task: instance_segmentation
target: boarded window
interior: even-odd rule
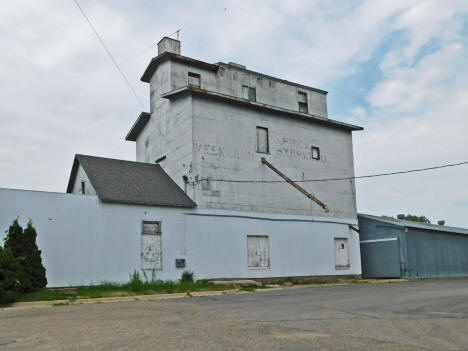
[[[257,130],[257,152],[262,153],[267,153],[270,151],[269,150],[268,129],[263,127],[257,127],[256,132]]]
[[[304,92],[299,91],[298,94],[298,98],[299,112],[306,113],[308,113],[308,103],[307,94]]]
[[[270,266],[269,244],[269,240],[268,236],[247,235],[248,260],[248,268],[269,268]]]
[[[319,147],[313,146],[312,145],[311,151],[312,155],[312,159],[319,160],[320,160],[320,151]]]
[[[161,222],[155,222],[143,221],[142,225],[141,244],[141,265],[143,270],[150,269],[162,269],[162,256],[161,233]]]
[[[349,252],[348,239],[346,238],[335,238],[334,240],[335,262],[335,269],[348,269],[350,266]]]
[[[245,86],[242,86],[242,96],[245,100],[246,99],[253,101],[256,101],[256,88],[247,86],[243,85]]]
[[[188,84],[189,86],[198,87],[199,89],[200,85],[200,74],[195,73],[191,72],[188,72]]]

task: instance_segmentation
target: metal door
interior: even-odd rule
[[[364,278],[400,278],[400,262],[398,238],[396,237],[391,238],[369,240],[360,241],[361,254],[362,274]]]

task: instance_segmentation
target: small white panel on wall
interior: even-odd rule
[[[141,238],[141,266],[143,270],[162,269],[162,250],[161,239],[160,222],[143,222],[143,228]]]

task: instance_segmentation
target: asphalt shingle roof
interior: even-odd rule
[[[83,155],[77,154],[75,157],[67,189],[68,194],[72,191],[79,165],[82,166],[94,188],[100,200],[106,202],[147,205],[190,208],[196,207],[196,205],[159,165]]]

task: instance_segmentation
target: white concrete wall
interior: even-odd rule
[[[141,162],[153,163],[161,157],[166,156],[166,159],[160,163],[165,170],[180,187],[184,190],[184,184],[182,178],[183,175],[191,173],[193,157],[192,140],[192,107],[191,96],[173,101],[160,98],[161,94],[170,90],[171,81],[170,70],[171,61],[166,61],[159,66],[152,78],[150,86],[151,96],[151,117],[148,123],[140,133],[137,138],[136,143],[136,161]]]
[[[141,224],[143,220],[162,221],[163,269],[156,272],[157,279],[177,280],[185,269],[194,271],[198,279],[221,278],[243,278],[316,275],[339,275],[360,274],[359,238],[356,233],[350,231],[347,224],[320,222],[329,220],[321,218],[259,214],[252,218],[254,214],[228,211],[192,210],[103,203],[95,196],[4,189],[0,189],[0,239],[13,220],[18,217],[23,226],[31,218],[38,233],[37,240],[47,272],[49,286],[88,285],[106,280],[120,282],[128,281],[130,272],[140,269],[140,246]],[[269,235],[271,265],[269,269],[247,269],[247,236],[251,234]],[[347,270],[334,270],[333,237],[345,237],[350,239],[351,267]],[[175,258],[185,258],[188,266],[184,269],[175,269]]]
[[[298,111],[298,91],[307,93],[309,114],[327,118],[327,95],[310,89],[299,87],[291,83],[265,77],[254,72],[243,70],[230,65],[222,64],[217,72],[210,71],[183,63],[172,61],[170,67],[170,89],[174,90],[188,85],[188,72],[199,73],[201,78],[201,84],[200,88],[240,98],[242,98],[242,85],[256,88],[256,101],[260,103],[274,106],[295,111]]]
[[[251,109],[233,104],[222,104],[216,101],[193,96],[193,128],[194,174],[202,178],[244,180],[283,180],[277,174],[260,162],[263,156],[283,173],[295,180],[352,177],[354,172],[351,132],[344,130]],[[195,197],[189,192],[200,208],[204,208],[315,216],[356,219],[356,208],[354,183],[351,179],[343,181],[300,183],[304,188],[314,194],[329,207],[330,213],[325,213],[323,209],[287,183],[243,183],[213,182],[197,185]],[[256,126],[268,128],[269,138],[269,154],[257,153],[256,140]],[[320,147],[320,160],[311,159],[311,146]]]
[[[325,214],[324,210],[288,184],[274,184],[196,182],[204,178],[235,180],[245,179],[282,180],[275,173],[259,162],[263,155],[286,175],[295,180],[346,177],[354,177],[354,170],[351,131],[310,122],[271,112],[267,113],[242,106],[190,95],[170,100],[160,98],[160,94],[188,85],[188,71],[201,74],[201,88],[240,97],[243,84],[257,86],[257,100],[285,108],[296,109],[297,99],[297,87],[263,78],[224,64],[217,73],[173,61],[166,61],[159,66],[151,80],[151,97],[152,115],[150,121],[136,139],[136,161],[152,163],[163,155],[168,157],[160,164],[183,190],[185,186],[181,177],[186,175],[195,186],[189,185],[187,191],[199,208],[329,217],[333,218],[356,219],[355,185],[353,180],[329,182],[301,183],[304,187],[329,206],[330,212]],[[256,152],[256,126],[268,127],[270,151],[267,155]],[[326,117],[326,95],[309,90],[308,97],[317,101],[309,101],[309,110],[318,109],[316,114]],[[321,159],[317,161],[311,158],[311,146],[320,147]]]

